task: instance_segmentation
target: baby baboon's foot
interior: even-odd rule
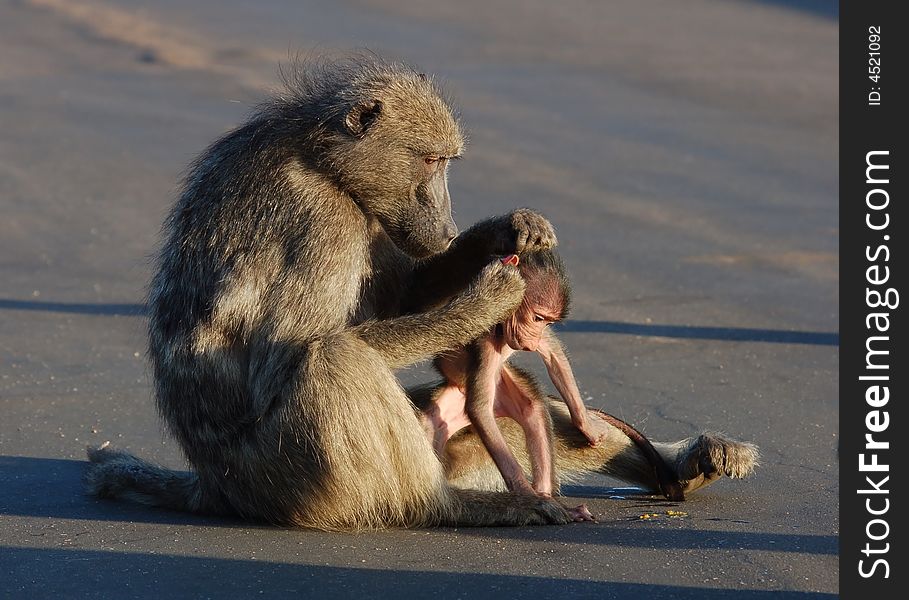
[[[573,508],[566,509],[574,522],[582,522],[586,521],[591,522],[595,522],[596,520],[585,504],[583,504]]]
[[[678,453],[676,461],[676,469],[685,493],[707,486],[725,475],[731,478],[743,478],[752,474],[759,461],[759,452],[757,446],[751,443],[737,441],[716,433],[705,433],[689,440]]]

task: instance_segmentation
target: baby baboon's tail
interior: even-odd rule
[[[107,442],[98,448],[88,447],[87,452],[91,464],[84,477],[88,493],[101,498],[120,498],[147,505],[160,507],[178,511],[209,514],[225,514],[229,512],[221,502],[205,496],[196,473],[175,471],[142,460],[126,452],[115,450]]]

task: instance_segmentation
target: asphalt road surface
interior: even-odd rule
[[[487,0],[409,4],[400,0],[325,2],[1,0],[0,5],[0,594],[10,598],[285,597],[434,597],[699,598],[830,597],[838,592],[837,18],[834,3],[667,0],[491,2]],[[295,53],[365,46],[437,74],[459,107],[472,143],[450,175],[455,217],[461,227],[520,205],[538,208],[554,221],[574,285],[575,303],[562,333],[587,402],[633,422],[654,440],[680,439],[709,428],[758,443],[763,464],[751,479],[720,482],[678,506],[615,489],[619,482],[593,478],[566,491],[588,503],[600,522],[548,528],[396,530],[356,535],[280,529],[231,520],[196,517],[87,498],[80,488],[85,446],[107,440],[175,468],[185,464],[154,413],[144,335],[143,298],[160,225],[185,165],[212,140],[238,123],[277,81],[277,65]],[[401,373],[406,383],[427,378],[425,367]]]

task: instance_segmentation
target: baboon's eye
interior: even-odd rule
[[[534,321],[539,322],[544,321],[547,319],[541,315],[537,314],[535,314],[534,317]]]
[[[424,158],[424,160],[425,164],[430,165],[432,165],[438,163],[441,159],[440,157],[434,156],[428,156]]]

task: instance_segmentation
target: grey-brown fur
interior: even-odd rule
[[[450,214],[445,159],[457,157],[464,145],[459,125],[432,81],[406,67],[359,55],[343,61],[301,64],[287,77],[287,92],[263,105],[248,122],[211,145],[191,167],[181,195],[165,224],[163,242],[149,296],[149,344],[158,410],[192,466],[193,473],[177,474],[108,448],[89,452],[88,490],[100,496],[120,497],[181,510],[233,514],[269,522],[327,529],[350,529],[441,524],[510,525],[566,522],[568,516],[542,500],[501,493],[456,490],[452,488],[392,370],[469,342],[516,309],[525,288],[516,270],[489,260],[495,255],[556,243],[548,221],[525,209],[480,223],[457,236]]]
[[[521,371],[521,375],[528,380],[528,389],[535,389],[547,407],[553,429],[555,470],[558,476],[555,489],[562,483],[575,481],[587,473],[605,474],[639,486],[655,493],[661,491],[652,464],[638,446],[622,430],[603,420],[603,426],[609,429],[607,439],[593,447],[572,423],[567,407],[560,399],[543,395],[531,374]],[[659,454],[676,473],[686,494],[710,485],[723,477],[743,478],[752,474],[759,461],[758,447],[751,443],[738,441],[720,433],[706,432],[694,437],[672,442],[651,442]],[[451,484],[460,488],[482,490],[504,490],[505,486],[500,474],[479,437],[471,427],[454,435],[445,447],[443,459],[446,475]],[[497,418],[497,423],[515,456],[527,473],[531,468],[523,431],[511,418]],[[408,392],[418,410],[426,410],[444,382],[413,386]],[[593,411],[590,417],[600,419],[599,412]]]

